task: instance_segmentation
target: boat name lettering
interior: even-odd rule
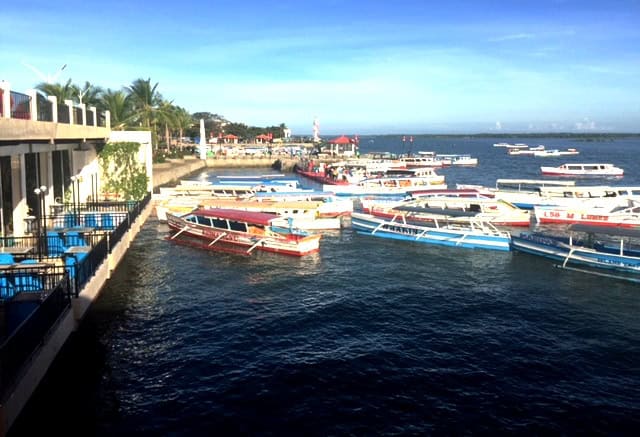
[[[607,221],[609,217],[601,215],[586,214],[582,214],[581,217],[581,219],[588,220]]]

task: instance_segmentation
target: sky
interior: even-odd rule
[[[287,125],[295,135],[310,135],[314,119],[318,119],[321,134],[572,132],[640,132],[640,0],[437,1],[421,0],[324,0],[232,1],[198,0],[167,1],[112,0],[103,2],[29,0],[25,2],[4,2],[0,12],[0,80],[9,81],[13,90],[23,92],[44,80],[31,67],[63,84],[69,79],[80,85],[86,81],[104,88],[121,89],[139,78],[150,79],[165,99],[190,111],[218,113],[230,121],[255,126]]]

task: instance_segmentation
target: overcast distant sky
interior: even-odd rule
[[[213,0],[152,1],[114,0],[98,2],[79,0],[56,2],[35,0],[23,2],[5,1],[0,8],[0,78],[9,81],[15,91],[25,91],[43,80],[25,64],[34,66],[46,75],[54,75],[64,63],[68,66],[58,75],[57,82],[89,83],[117,90],[139,78],[151,78],[164,98],[192,112],[206,111],[220,114],[230,120],[256,126],[286,124],[296,134],[310,134],[314,118],[318,117],[321,134],[595,131],[640,132],[640,2],[631,0],[582,1],[562,0],[514,1],[342,0],[217,1]]]

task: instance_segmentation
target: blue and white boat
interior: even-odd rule
[[[515,250],[548,258],[560,263],[556,267],[602,276],[618,278],[634,282],[640,282],[640,230],[625,228],[608,228],[575,224],[568,227],[568,235],[555,235],[537,232],[524,232],[517,236],[512,236],[512,246]]]
[[[406,221],[405,215],[398,215],[389,219],[361,213],[353,213],[351,221],[353,228],[359,233],[384,238],[455,247],[490,249],[495,250],[510,251],[510,233],[501,231],[489,224],[481,222],[477,222],[464,225],[447,224],[442,226],[436,220],[431,227]]]

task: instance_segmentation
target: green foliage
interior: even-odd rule
[[[107,143],[102,151],[100,152],[99,159],[105,181],[103,185],[104,192],[113,193],[124,200],[140,200],[146,195],[148,179],[144,164],[138,162],[137,157],[140,146],[140,144],[135,142],[116,142],[112,143]]]

